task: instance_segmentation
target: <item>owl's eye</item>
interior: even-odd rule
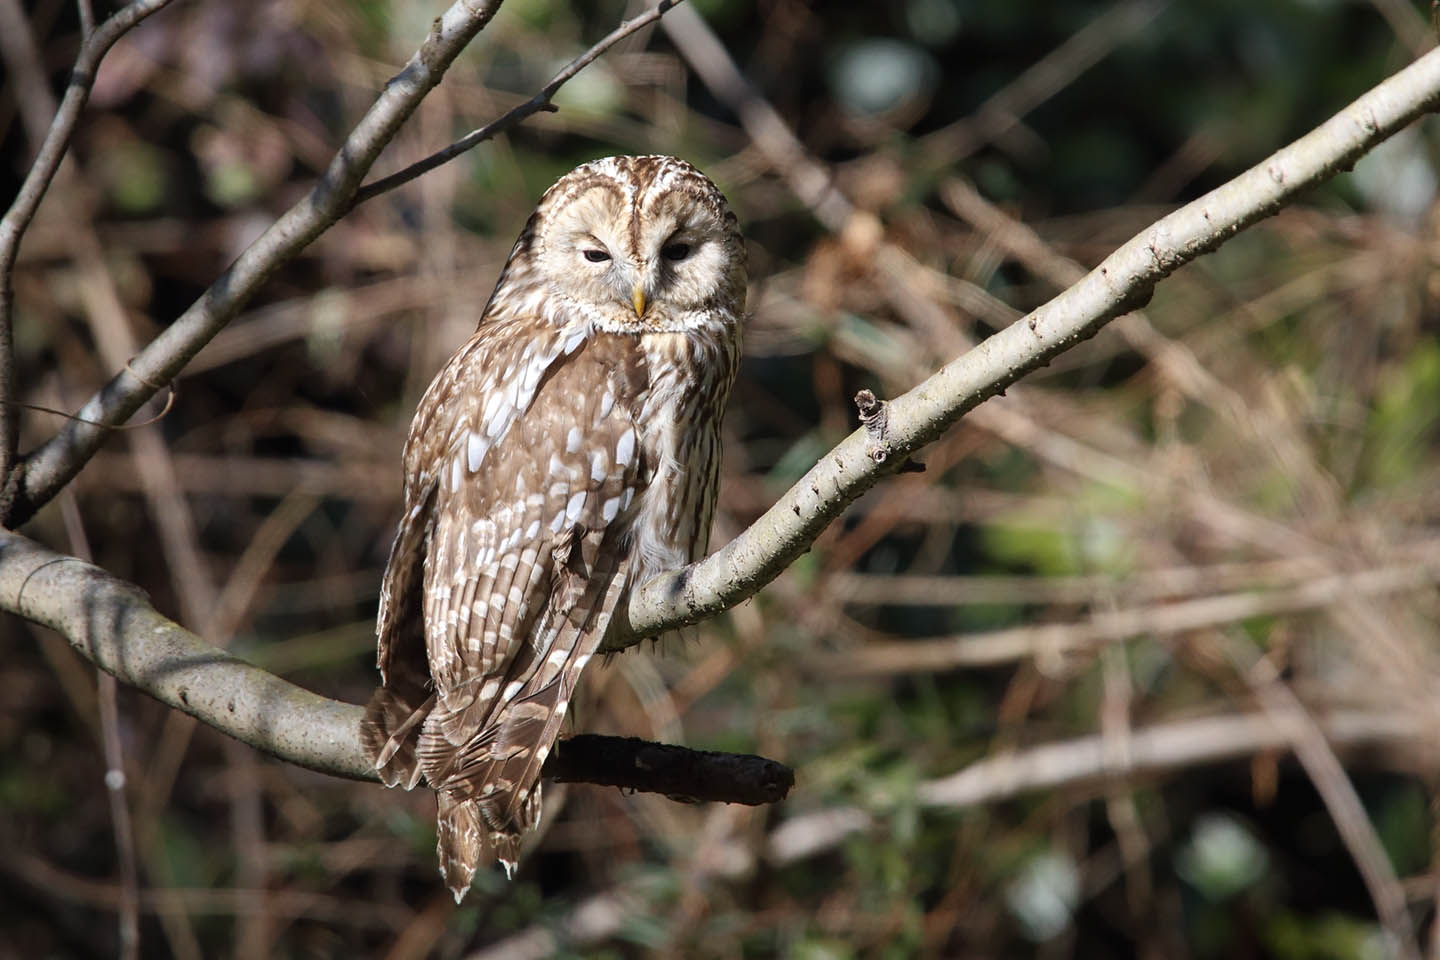
[[[676,262],[685,260],[690,254],[692,249],[689,243],[672,243],[662,247],[661,254],[668,260]]]
[[[594,263],[599,263],[611,260],[611,255],[606,251],[599,249],[587,249],[583,251],[583,255],[587,261]]]

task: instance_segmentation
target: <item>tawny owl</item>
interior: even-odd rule
[[[385,573],[378,614],[378,661],[382,682],[367,710],[361,734],[384,782],[414,788],[422,775],[438,794],[438,853],[441,873],[459,901],[479,867],[498,859],[513,873],[522,836],[537,824],[541,792],[539,776],[579,677],[631,586],[704,554],[716,497],[721,415],[738,367],[746,278],[743,240],[723,195],[698,169],[673,157],[611,157],[577,167],[547,190],[516,243],[474,333],[432,381],[414,417],[404,454],[404,513]]]

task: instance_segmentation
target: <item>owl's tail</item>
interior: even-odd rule
[[[575,596],[556,586],[547,618],[533,632],[544,640],[523,644],[504,679],[520,685],[511,698],[475,697],[467,703],[441,701],[426,717],[416,752],[424,776],[438,791],[438,852],[442,874],[459,903],[479,866],[498,859],[512,876],[516,867],[522,837],[538,825],[541,809],[541,771],[555,743],[580,674],[599,645],[626,581],[623,562],[600,571],[591,563],[592,577],[582,578],[565,568],[575,582]],[[494,677],[475,680],[481,691],[500,682]]]
[[[511,876],[516,868],[522,837],[538,825],[541,808],[541,767],[554,742],[575,675],[567,682],[558,679],[533,695],[502,705],[486,730],[456,750],[453,745],[473,723],[464,709],[455,714],[438,709],[428,717],[417,754],[428,779],[437,786],[437,849],[442,874],[459,903],[479,866],[499,861]]]
[[[522,838],[538,822],[541,799],[541,785],[536,782],[525,798],[519,821],[502,824],[493,823],[487,813],[493,816],[494,804],[486,801],[459,798],[444,789],[437,793],[437,854],[442,875],[458,905],[470,887],[478,867],[498,860],[512,878],[517,865]]]

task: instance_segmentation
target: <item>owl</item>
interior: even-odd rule
[[[470,339],[451,358],[426,390],[413,420],[404,452],[404,510],[382,583],[377,625],[380,683],[363,718],[362,739],[383,782],[410,789],[423,778],[436,792],[440,873],[459,902],[480,866],[498,861],[513,875],[522,837],[538,823],[541,771],[583,670],[632,586],[704,555],[716,499],[721,416],[738,367],[746,278],[743,237],[722,193],[696,167],[670,156],[611,157],[581,165],[546,191],[523,230]]]

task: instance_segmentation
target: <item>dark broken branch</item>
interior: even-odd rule
[[[542,770],[544,775],[558,781],[593,783],[662,794],[682,802],[710,801],[756,805],[783,801],[795,781],[791,768],[761,756],[701,751],[635,739],[593,735],[580,735],[560,742]]]

